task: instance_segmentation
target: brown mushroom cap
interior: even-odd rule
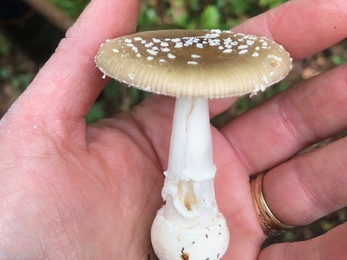
[[[218,98],[250,93],[254,94],[283,79],[291,69],[291,59],[289,53],[280,45],[266,38],[226,31],[212,30],[164,30],[142,32],[109,40],[102,44],[95,58],[96,64],[105,75],[143,90],[155,93],[180,97]]]

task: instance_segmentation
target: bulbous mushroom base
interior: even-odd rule
[[[165,212],[167,205],[165,205],[158,211],[152,226],[151,233],[152,244],[157,257],[161,260],[206,260],[204,259],[214,260],[221,259],[228,247],[229,241],[229,231],[224,216],[220,213],[218,213],[208,226],[203,226],[199,225],[189,228],[182,227],[165,218]]]

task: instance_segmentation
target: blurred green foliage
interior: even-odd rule
[[[20,62],[15,62],[21,58],[15,55],[12,55],[13,45],[12,47],[0,33],[0,57],[7,57],[12,56],[11,62],[15,63],[17,65],[12,67],[12,64],[8,63],[6,59],[0,60],[0,82],[7,82],[11,86],[14,97],[18,97],[23,91],[30,83],[34,77],[31,67],[32,67],[32,63],[27,60],[20,60]]]
[[[62,10],[69,16],[73,18],[77,18],[84,9],[88,4],[91,1],[89,0],[48,0],[51,2]]]
[[[199,0],[141,0],[141,9],[138,24],[138,30],[166,29],[171,28],[194,29],[210,29],[215,28],[224,29],[228,29],[251,17],[283,3],[289,0]],[[49,0],[61,9],[71,17],[76,18],[91,0]]]
[[[10,50],[10,46],[7,42],[5,38],[0,34],[0,54],[1,56],[5,56],[9,54]]]
[[[337,66],[342,64],[346,62],[347,62],[347,41],[345,41],[341,43],[343,53],[333,54],[331,57],[331,61]]]
[[[214,28],[223,29],[228,29],[249,18],[287,1],[288,0],[207,0],[203,1],[197,0],[191,0],[187,1],[183,0],[166,0],[162,1],[156,0],[143,0],[139,22],[139,30],[162,29],[172,28],[193,29],[210,29]]]

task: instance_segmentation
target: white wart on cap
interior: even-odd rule
[[[255,94],[259,91],[263,91],[269,86],[283,79],[291,69],[291,59],[289,53],[280,45],[266,38],[218,30],[165,30],[141,32],[106,41],[100,48],[95,59],[96,64],[103,73],[108,76],[143,90],[155,93],[179,97],[210,98],[219,98],[250,93]]]

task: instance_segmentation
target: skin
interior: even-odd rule
[[[130,33],[134,30],[140,3],[134,0],[93,0],[69,32],[53,56],[0,122],[0,259],[147,259],[149,252],[154,260],[149,237],[151,224],[162,201],[160,195],[163,179],[162,171],[166,169],[173,105],[173,98],[153,95],[130,112],[86,126],[84,117],[106,82],[93,63],[93,58],[100,44],[106,39]],[[216,180],[216,195],[220,209],[227,218],[232,241],[224,259],[252,260],[293,259],[343,259],[347,253],[347,224],[343,224],[322,236],[304,242],[276,244],[260,251],[260,245],[265,239],[255,215],[250,193],[249,176],[268,170],[264,180],[265,195],[271,209],[283,222],[293,225],[303,225],[347,204],[347,138],[342,139],[316,151],[293,157],[302,148],[347,128],[347,63],[314,78],[301,82],[234,120],[221,129],[213,129],[215,160],[218,170]],[[235,31],[267,36],[282,44],[296,60],[307,57],[338,42],[347,36],[347,4],[345,0],[293,0],[288,3],[250,20],[235,29]],[[211,100],[211,117],[222,112],[233,103],[236,99]]]

